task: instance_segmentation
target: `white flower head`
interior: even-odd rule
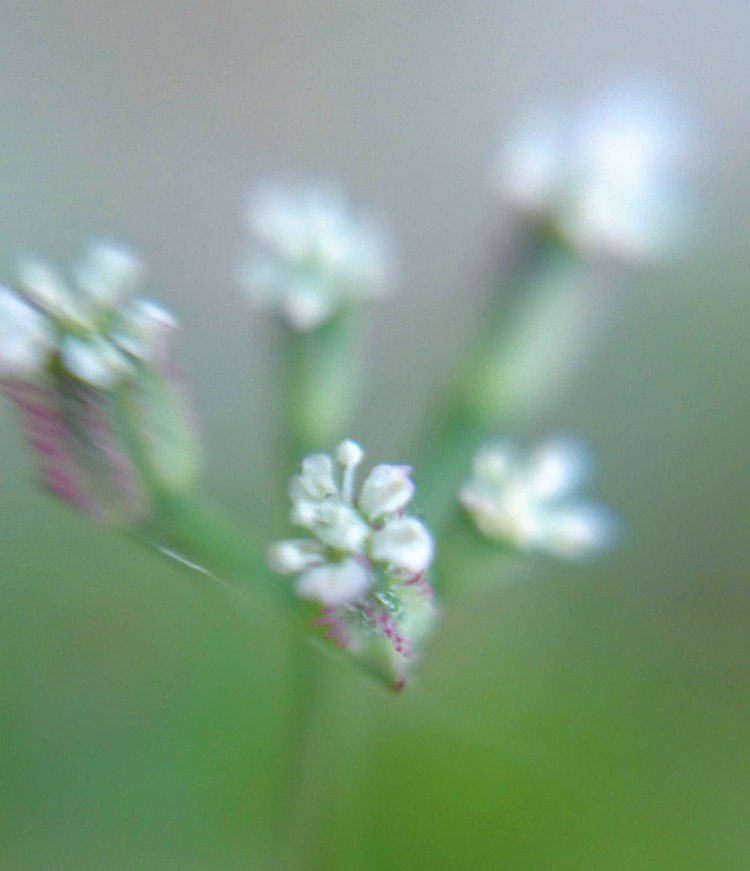
[[[655,89],[630,86],[604,92],[577,113],[566,112],[563,106],[547,105],[522,118],[503,149],[493,171],[493,183],[506,200],[523,212],[553,223],[557,231],[584,250],[605,251],[627,260],[649,259],[671,250],[685,233],[687,221],[684,185],[689,135],[673,101],[663,98]]]
[[[124,246],[107,242],[91,246],[69,282],[43,263],[27,259],[21,265],[15,289],[0,288],[0,385],[16,408],[43,483],[52,493],[92,516],[123,522],[144,516],[152,507],[156,484],[164,491],[181,492],[191,484],[199,468],[199,450],[186,393],[168,339],[177,326],[171,315],[153,302],[129,298],[143,272],[140,262]],[[125,387],[128,402],[122,402],[117,388]]]
[[[43,371],[52,353],[57,351],[59,361],[65,371],[83,384],[107,391],[132,373],[134,359],[148,360],[162,352],[164,336],[177,326],[171,315],[155,303],[128,299],[142,277],[143,269],[139,260],[124,246],[113,242],[100,242],[91,245],[69,282],[44,263],[30,258],[24,259],[19,266],[17,291],[3,290],[0,294],[0,374],[21,374],[30,379]]]
[[[506,543],[523,551],[541,553],[564,560],[581,560],[610,546],[615,536],[615,523],[610,513],[600,505],[579,499],[575,493],[589,476],[590,466],[588,454],[580,443],[569,438],[555,436],[525,454],[513,443],[504,440],[490,443],[478,451],[474,458],[472,478],[460,489],[459,499],[479,530],[488,537]]]
[[[301,472],[292,478],[289,489],[292,506],[291,518],[293,523],[309,531],[314,538],[285,540],[272,545],[268,553],[269,566],[280,573],[298,575],[296,590],[300,596],[314,599],[327,607],[359,604],[368,593],[389,592],[428,569],[433,555],[432,537],[421,521],[405,513],[414,493],[410,467],[384,464],[376,465],[365,479],[357,496],[355,492],[356,471],[363,458],[363,451],[356,442],[347,439],[338,446],[333,457],[327,454],[314,454],[303,459]]]
[[[276,310],[293,329],[304,332],[317,328],[345,305],[379,297],[390,289],[393,282],[393,258],[391,242],[385,230],[374,218],[353,205],[345,191],[338,184],[312,180],[300,186],[268,185],[257,194],[247,210],[246,222],[253,240],[252,250],[241,271],[241,282],[249,298],[260,306]]]

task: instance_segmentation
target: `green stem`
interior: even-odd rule
[[[441,531],[441,547],[434,568],[436,583],[442,598],[446,599],[495,584],[498,574],[504,574],[517,564],[517,551],[508,544],[491,540],[478,532],[464,510],[456,503]]]
[[[239,606],[272,621],[349,669],[355,667],[351,656],[313,632],[311,626],[314,609],[294,595],[290,584],[267,568],[263,556],[252,543],[250,537],[240,532],[220,513],[194,498],[162,495],[155,499],[153,518],[130,530],[141,543],[184,565],[188,570],[201,572],[227,592]],[[371,675],[387,682],[388,677],[366,668]]]
[[[293,472],[304,456],[316,451],[330,451],[346,433],[358,395],[361,378],[358,326],[353,312],[343,310],[311,333],[297,333],[283,327],[279,342],[283,433],[279,443],[283,446],[281,464],[284,478]],[[279,834],[282,841],[279,852],[279,866],[284,868],[305,867],[310,855],[308,820],[318,812],[318,804],[309,800],[320,792],[319,754],[334,752],[336,761],[341,758],[339,745],[316,741],[314,722],[326,708],[328,680],[333,679],[337,685],[348,678],[344,672],[336,672],[330,677],[322,668],[324,664],[310,659],[307,651],[294,641],[290,653],[290,668],[288,674],[288,712],[286,728],[286,757],[283,763]],[[329,775],[331,765],[325,765],[323,776]]]
[[[477,329],[475,341],[441,407],[420,439],[429,452],[419,472],[419,506],[435,530],[447,521],[461,480],[468,474],[472,455],[481,442],[501,429],[529,423],[564,389],[588,348],[601,312],[593,300],[582,266],[574,251],[550,235],[539,231],[535,244],[523,245],[521,262],[513,271],[514,285],[501,295],[500,288],[489,298]]]
[[[279,602],[292,598],[285,594],[285,586],[266,566],[262,556],[247,536],[235,529],[231,523],[214,509],[207,507],[204,501],[182,496],[158,495],[154,503],[154,519],[136,530],[153,543],[203,567],[206,571],[227,583],[238,584],[257,595],[261,601]]]
[[[298,464],[302,457],[314,451],[331,450],[335,442],[344,437],[357,399],[361,372],[361,361],[358,350],[359,343],[358,326],[354,312],[344,310],[310,333],[299,333],[283,327],[280,341],[284,435],[291,465],[288,473]]]
[[[286,672],[287,705],[280,759],[280,787],[277,793],[276,823],[273,833],[272,853],[278,857],[278,868],[290,867],[290,851],[299,846],[295,843],[300,816],[304,811],[304,801],[309,775],[310,744],[313,739],[313,723],[320,696],[321,671],[317,663],[310,655],[309,648],[298,638],[292,638],[289,650],[289,667]]]

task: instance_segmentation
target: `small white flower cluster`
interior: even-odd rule
[[[389,290],[393,279],[392,248],[384,230],[374,219],[353,206],[343,189],[336,184],[312,181],[298,188],[269,185],[258,194],[247,211],[246,222],[253,239],[253,249],[241,272],[241,282],[252,301],[263,307],[277,310],[294,330],[305,332],[316,329],[347,304],[378,297]]]
[[[433,554],[433,540],[421,521],[404,513],[414,494],[410,467],[384,464],[376,465],[365,479],[355,500],[355,473],[364,453],[357,443],[346,440],[337,447],[334,458],[327,454],[314,454],[303,460],[301,473],[292,478],[289,492],[292,503],[291,522],[309,531],[314,538],[285,540],[270,546],[268,554],[269,567],[282,574],[297,575],[296,590],[301,597],[314,599],[328,608],[360,603],[371,592],[387,593],[390,582],[400,584],[413,580],[429,567]]]
[[[178,325],[171,314],[153,302],[139,299],[131,301],[126,300],[144,273],[141,264],[126,248],[114,243],[100,243],[91,246],[82,262],[74,272],[72,286],[46,265],[35,260],[24,260],[18,272],[18,291],[0,287],[0,377],[31,380],[45,370],[54,354],[65,372],[89,386],[104,390],[109,389],[131,374],[134,359],[148,360],[160,351],[164,336]]]
[[[461,488],[459,499],[482,534],[527,552],[538,552],[560,559],[573,561],[583,559],[609,546],[614,538],[615,526],[612,516],[599,504],[578,499],[574,493],[588,478],[590,465],[587,453],[580,443],[569,438],[555,437],[539,445],[525,456],[514,443],[507,441],[490,443],[479,451],[474,458],[472,478]]]
[[[603,250],[627,259],[647,259],[670,250],[685,231],[686,217],[681,177],[686,163],[686,135],[673,107],[652,90],[630,88],[604,93],[578,115],[567,114],[559,105],[539,109],[525,118],[501,152],[494,173],[494,184],[501,194],[517,208],[540,219],[553,222],[557,230],[571,242],[587,250]]]

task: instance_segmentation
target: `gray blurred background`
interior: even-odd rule
[[[333,690],[319,707],[295,849],[287,867],[606,868],[748,868],[750,685],[747,468],[750,227],[750,7],[744,2],[355,2],[50,2],[5,2],[0,27],[0,281],[12,280],[17,253],[34,251],[67,265],[92,235],[113,235],[141,249],[150,264],[149,288],[183,320],[182,357],[193,384],[209,455],[206,488],[245,523],[262,523],[271,479],[264,457],[273,400],[267,323],[243,304],[232,277],[243,239],[240,212],[247,190],[267,173],[294,170],[339,174],[357,193],[390,216],[400,242],[402,275],[399,293],[376,310],[370,383],[355,433],[374,458],[402,459],[413,428],[470,336],[474,308],[502,243],[498,206],[487,183],[487,160],[519,109],[543,96],[574,99],[633,72],[661,82],[689,107],[698,133],[695,191],[699,220],[693,243],[680,261],[655,269],[629,291],[617,330],[579,387],[544,423],[587,436],[602,462],[596,489],[626,519],[626,547],[585,570],[546,570],[526,584],[498,584],[491,593],[455,604],[415,688],[401,698],[377,697],[355,676],[329,675]],[[262,621],[240,615],[108,532],[99,532],[32,489],[31,472],[7,404],[0,419],[0,865],[4,868],[267,868],[266,824],[283,743],[285,643]],[[365,721],[368,743],[348,746]]]

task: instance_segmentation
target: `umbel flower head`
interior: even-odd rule
[[[247,210],[246,222],[252,238],[252,248],[241,271],[241,281],[250,299],[261,307],[276,310],[293,329],[304,332],[317,328],[346,306],[381,296],[390,289],[393,277],[393,259],[390,241],[384,229],[373,217],[354,205],[342,187],[336,183],[312,180],[298,186],[268,185],[259,191]]]
[[[168,487],[186,483],[197,468],[194,437],[185,398],[171,352],[171,338],[179,325],[167,311],[152,301],[129,298],[144,272],[140,261],[122,245],[105,242],[92,245],[68,282],[44,263],[29,259],[22,262],[15,289],[0,287],[0,381],[19,411],[28,442],[36,454],[44,482],[54,493],[91,514],[129,516],[140,513],[146,500],[146,481]]]
[[[688,138],[673,104],[651,89],[629,87],[602,93],[578,114],[567,114],[561,106],[540,107],[520,122],[501,152],[494,171],[494,184],[504,198],[521,211],[552,224],[563,237],[587,251],[604,251],[629,260],[647,259],[668,252],[682,236],[687,222],[683,190]]]
[[[587,453],[579,441],[555,436],[525,453],[511,441],[497,441],[484,446],[474,457],[472,478],[460,489],[460,501],[482,534],[524,552],[536,552],[563,560],[581,560],[611,545],[615,532],[615,523],[610,513],[599,504],[578,498],[575,493],[588,477],[590,464]]]
[[[364,455],[360,445],[347,439],[338,446],[333,457],[327,454],[314,454],[303,459],[301,472],[292,478],[289,490],[292,503],[291,522],[307,530],[312,537],[280,541],[269,547],[268,560],[272,569],[282,574],[296,575],[296,591],[301,597],[315,600],[326,609],[320,622],[330,627],[327,636],[377,669],[385,669],[398,685],[403,684],[407,667],[437,615],[427,574],[433,555],[433,540],[422,521],[406,513],[415,491],[409,466],[376,464],[355,493],[355,475]]]

